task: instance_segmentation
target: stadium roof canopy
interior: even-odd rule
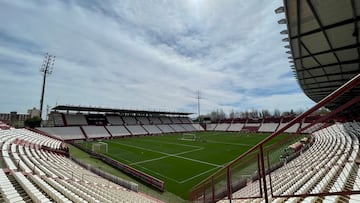
[[[286,23],[288,29],[281,32],[283,34],[288,34],[288,38],[282,40],[291,44],[284,47],[292,49],[286,52],[292,55],[291,61],[294,72],[298,82],[306,95],[316,102],[318,102],[332,92],[348,81],[356,75],[360,73],[360,46],[359,42],[360,14],[360,1],[356,0],[284,0],[284,6],[275,10],[276,13],[285,12],[286,18],[279,21],[280,24]],[[356,96],[360,95],[360,87],[358,86],[328,105],[328,108],[333,109],[345,103]]]
[[[91,112],[106,113],[123,114],[127,114],[146,115],[168,115],[187,116],[192,114],[194,113],[179,112],[159,111],[136,110],[124,109],[105,108],[95,107],[91,107],[73,106],[63,105],[60,105],[53,107],[52,110],[57,111],[67,111],[86,112]]]

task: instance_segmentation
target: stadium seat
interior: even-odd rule
[[[293,160],[271,173],[272,179],[272,190],[274,195],[313,194],[323,193],[324,191],[335,192],[353,189],[360,190],[360,171],[355,163],[357,155],[359,151],[359,142],[358,138],[360,131],[353,130],[357,124],[349,123],[345,124],[337,123],[333,125],[315,132],[313,134],[315,141],[311,147]],[[231,194],[233,198],[258,196],[256,195],[260,194],[258,181],[254,181],[241,189]],[[320,197],[308,197],[303,199],[299,198],[291,198],[286,200],[286,202],[315,202]],[[322,202],[336,202],[347,201],[341,196],[326,196]],[[353,202],[359,197],[356,194],[354,197],[350,196],[348,201]],[[286,199],[278,198],[273,201],[285,202]],[[269,177],[267,175],[267,181],[270,181]],[[268,194],[271,194],[269,187]]]
[[[10,129],[8,130],[0,130],[0,144],[3,155],[3,159],[7,168],[11,172],[9,176],[13,177],[20,187],[28,196],[34,202],[64,202],[62,203],[76,202],[158,202],[158,200],[148,198],[138,193],[134,192],[103,178],[80,166],[68,158],[58,154],[41,149],[41,146],[45,146],[58,148],[62,142],[24,129]],[[19,187],[15,188],[8,177],[3,170],[0,170],[0,192],[4,201],[9,202],[26,202],[18,191]]]

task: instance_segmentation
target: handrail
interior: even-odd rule
[[[263,154],[263,145],[265,144],[280,134],[284,132],[284,131],[308,116],[320,108],[334,100],[356,86],[360,84],[360,73],[351,79],[333,92],[331,93],[320,101],[314,106],[305,112],[295,118],[288,123],[283,127],[279,129],[247,151],[234,160],[230,162],[210,176],[192,188],[190,194],[200,188],[204,184],[209,181],[211,181],[213,177],[220,173],[226,168],[228,168],[235,163],[244,158],[256,150],[260,150],[260,154]],[[265,170],[264,167],[261,167],[262,171],[262,174],[265,174]],[[263,177],[264,185],[266,185],[266,181],[265,176]],[[264,162],[264,158],[263,156],[259,158],[261,158],[261,162]],[[266,197],[266,190],[265,195]]]

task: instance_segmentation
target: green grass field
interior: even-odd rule
[[[177,134],[158,136],[148,136],[109,140],[105,141],[108,145],[108,153],[101,152],[112,158],[155,177],[165,182],[165,190],[175,194],[184,199],[188,199],[188,193],[191,188],[203,180],[246,151],[269,135],[270,134],[257,134],[209,132],[195,133],[199,139],[195,141],[187,141],[181,140],[183,134]],[[83,143],[84,146],[91,147],[92,143]],[[281,135],[275,140],[283,139],[285,135]]]

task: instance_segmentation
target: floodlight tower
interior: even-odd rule
[[[196,91],[197,97],[196,98],[198,101],[198,117],[200,123],[200,99],[202,99],[201,96],[200,90],[198,90]]]
[[[52,73],[56,56],[52,55],[48,53],[46,53],[42,67],[41,66],[40,71],[43,75],[43,79],[42,90],[40,104],[40,118],[42,118],[43,103],[44,97],[45,88],[46,80],[47,75],[53,74]]]

